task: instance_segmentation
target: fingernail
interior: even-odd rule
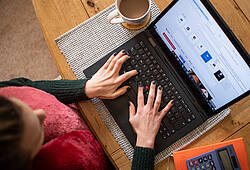
[[[161,85],[157,87],[159,88],[157,89],[162,90],[163,89]]]
[[[152,84],[154,84],[155,86],[156,82],[155,79],[154,81],[153,79]]]
[[[124,48],[121,52],[125,54],[126,54],[126,52]]]
[[[174,100],[172,100],[171,99],[170,104],[174,104]]]
[[[128,86],[127,89],[130,89],[132,87]]]

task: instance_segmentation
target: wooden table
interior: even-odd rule
[[[34,8],[44,36],[52,56],[62,77],[66,79],[76,79],[65,58],[60,52],[54,41],[57,37],[91,17],[112,4],[115,0],[33,0]],[[240,137],[244,138],[248,156],[248,162],[250,162],[250,137],[249,133],[250,129],[250,95],[248,97],[235,104],[231,108],[232,112],[229,116],[194,142],[185,148],[190,148],[215,143]],[[90,101],[83,101],[78,104],[85,120],[101,144],[107,155],[116,168],[125,169],[130,169],[131,163],[106,126]],[[249,0],[211,0],[212,3],[246,49],[250,53],[250,5]],[[161,11],[172,1],[170,0],[155,0],[156,3]],[[165,160],[156,165],[156,169],[166,169],[167,165],[167,160]],[[170,160],[170,169],[174,169],[173,160]]]

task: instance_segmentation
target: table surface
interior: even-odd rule
[[[51,54],[63,79],[76,79],[76,77],[70,68],[64,56],[60,52],[54,40],[59,36],[93,16],[113,3],[114,3],[114,0],[33,0],[33,5],[45,39]],[[250,163],[250,137],[249,133],[250,129],[250,95],[248,97],[238,102],[230,107],[232,111],[230,115],[198,139],[183,149],[186,149],[206,145],[241,137],[244,139],[249,163]],[[115,167],[121,169],[131,169],[131,163],[106,126],[90,101],[79,102],[79,107],[85,120],[96,137],[101,144],[105,152]],[[250,5],[249,0],[210,0],[222,17],[226,22],[249,53],[250,49]],[[169,163],[167,159],[156,165],[155,169],[166,169],[169,164],[170,169],[174,169],[173,161],[171,157]],[[170,0],[154,0],[161,11],[172,1]]]

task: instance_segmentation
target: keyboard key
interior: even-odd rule
[[[132,66],[128,66],[126,70],[129,71],[133,70],[133,67]]]
[[[174,129],[172,129],[171,132],[173,134],[177,131]]]
[[[180,113],[178,112],[175,113],[175,118],[178,119],[182,117]]]
[[[136,51],[137,50],[141,48],[140,44],[136,44],[135,47]]]
[[[143,60],[139,60],[139,64],[141,65],[145,64],[143,62]]]
[[[142,68],[145,72],[148,68],[146,67],[148,66],[144,64],[142,67]],[[151,74],[151,73],[150,72],[150,74]]]
[[[170,110],[166,115],[168,118],[172,118],[170,117],[174,116]]]
[[[203,159],[204,162],[207,162],[208,160],[207,156],[204,156]]]
[[[152,60],[154,60],[154,57],[151,55],[148,57]],[[148,54],[148,53],[147,52],[147,54]]]
[[[160,81],[160,85],[164,87],[165,83],[165,80],[161,79]]]
[[[144,49],[145,45],[143,41],[140,41],[140,44]]]
[[[193,161],[189,161],[189,166],[191,167],[195,166],[194,165]]]
[[[166,85],[164,85],[163,89],[164,87],[164,90],[168,91],[169,89],[170,88]]]
[[[157,74],[156,76],[156,80],[160,81],[162,79],[160,74]]]
[[[131,54],[135,56],[137,53],[137,52],[135,48],[131,48]]]
[[[194,114],[192,114],[191,117],[191,119],[195,119],[196,118]]]
[[[198,161],[200,164],[204,161],[203,160],[202,158],[199,158]]]
[[[151,60],[150,59],[146,59],[145,63],[146,61],[146,64],[150,65],[148,64],[151,64]]]
[[[165,141],[167,138],[166,134],[162,134],[162,137]]]
[[[172,122],[176,130],[177,128],[177,130],[180,129],[186,125],[185,122],[185,120],[183,119],[177,119],[176,121]]]
[[[144,75],[141,75],[141,78],[144,82],[146,79],[146,75],[142,74]]]
[[[212,155],[210,153],[208,156],[209,161],[210,160],[212,160]]]
[[[199,166],[194,167],[197,169],[195,170],[201,170]]]
[[[170,121],[174,121],[175,119],[175,117],[171,117],[170,120]]]
[[[138,62],[134,59],[132,59],[131,62],[132,65],[134,65]]]
[[[201,165],[201,169],[204,170],[206,169],[204,165]]]
[[[147,60],[145,59],[149,59],[148,58],[146,54],[143,54],[142,57],[142,59]]]
[[[165,133],[167,137],[170,137],[171,135],[171,133],[167,131],[166,133]]]
[[[164,99],[165,103],[169,103],[167,102],[171,99],[167,96],[165,96]]]
[[[136,60],[140,60],[141,58],[141,56],[140,55],[136,55],[135,58]]]
[[[140,55],[144,54],[144,53],[143,49],[139,49],[138,52]]]
[[[156,75],[154,76],[158,75],[158,71],[156,69],[154,70],[153,71],[153,75]]]
[[[149,77],[150,77],[151,73],[150,70],[147,70],[146,72],[146,76]]]

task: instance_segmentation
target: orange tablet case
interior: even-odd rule
[[[176,152],[173,153],[174,161],[175,166],[176,170],[188,170],[186,163],[186,160],[200,155],[210,151],[216,149],[232,144],[236,153],[240,166],[242,170],[249,170],[247,156],[245,148],[243,139],[241,138],[237,138],[239,139],[236,139],[228,141],[205,146],[193,148],[192,149],[184,150]]]

